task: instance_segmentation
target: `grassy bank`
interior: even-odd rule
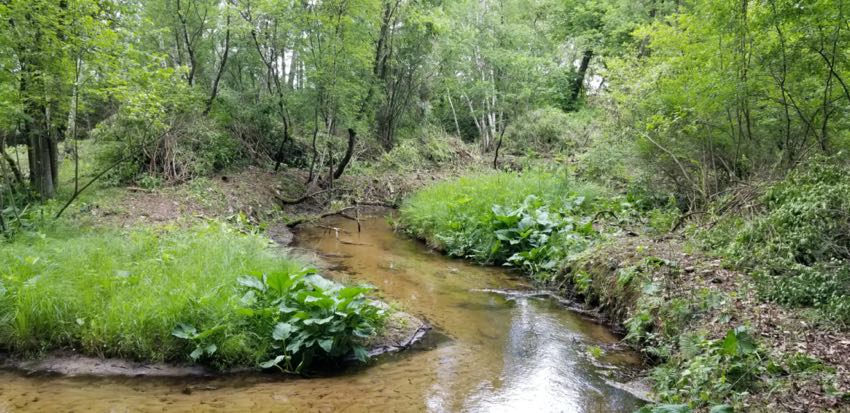
[[[677,411],[735,408],[744,411],[831,410],[848,406],[847,363],[836,350],[849,336],[841,323],[846,296],[843,281],[840,233],[846,221],[840,213],[844,185],[836,185],[836,173],[817,179],[805,174],[768,192],[767,207],[754,217],[736,219],[699,232],[698,243],[666,234],[677,220],[677,211],[649,197],[614,196],[603,188],[569,179],[559,173],[531,172],[523,174],[501,173],[474,176],[435,185],[412,196],[401,209],[401,223],[407,232],[452,255],[472,259],[480,263],[516,266],[546,286],[587,305],[627,333],[625,340],[641,349],[654,367],[650,373],[658,401]],[[807,237],[792,237],[782,231],[796,230],[815,235],[813,226],[828,223],[829,248],[813,248]],[[805,265],[812,270],[800,273],[800,260],[781,251],[801,251],[803,259],[817,255]],[[783,297],[804,297],[792,303]],[[806,280],[829,282],[806,284]]]
[[[7,351],[27,356],[56,351],[71,351],[89,355],[126,358],[135,360],[203,363],[220,368],[239,366],[279,367],[295,372],[316,362],[334,361],[352,352],[364,357],[357,338],[370,336],[381,323],[383,312],[365,298],[366,288],[340,286],[322,278],[270,249],[267,237],[243,233],[228,225],[210,221],[187,228],[167,227],[155,229],[83,231],[73,228],[23,236],[0,250],[0,346]]]
[[[656,213],[657,220],[640,220],[641,213],[652,205],[649,201],[614,196],[607,190],[599,186],[574,180],[559,172],[534,171],[521,174],[511,173],[495,173],[476,175],[434,185],[411,196],[401,208],[402,223],[406,231],[450,255],[468,258],[484,264],[504,264],[518,267],[542,280],[557,274],[558,264],[587,248],[606,233],[619,230],[626,226],[664,226],[669,217]]]

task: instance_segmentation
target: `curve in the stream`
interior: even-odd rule
[[[356,367],[333,377],[309,379],[282,378],[268,375],[242,375],[205,379],[168,379],[29,377],[16,372],[0,371],[0,411],[167,411],[171,412],[222,411],[278,412],[283,411],[323,411],[548,412],[631,412],[642,403],[628,393],[605,383],[622,378],[624,372],[637,368],[638,359],[633,354],[610,349],[600,362],[588,354],[589,345],[608,349],[619,340],[606,328],[564,308],[552,299],[519,295],[503,295],[483,290],[528,289],[524,280],[498,268],[482,267],[442,257],[419,243],[396,236],[383,218],[365,220],[358,234],[356,222],[333,218],[323,221],[323,227],[306,227],[297,236],[297,248],[315,252],[331,265],[327,274],[343,281],[369,282],[377,287],[381,298],[431,322],[437,329],[414,350],[381,358],[366,367]],[[338,233],[326,227],[341,228]]]

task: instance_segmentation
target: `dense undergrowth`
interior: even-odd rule
[[[788,178],[769,187],[761,197],[757,213],[749,221],[735,216],[725,216],[717,228],[699,233],[707,248],[728,259],[732,265],[750,271],[759,283],[760,291],[765,299],[790,306],[815,308],[821,317],[844,328],[850,326],[850,177],[848,168],[824,159],[816,159],[808,165],[790,174]]]
[[[629,196],[614,196],[607,190],[597,185],[576,180],[561,172],[532,171],[524,173],[501,172],[464,177],[454,181],[437,184],[415,194],[403,205],[401,211],[403,226],[413,236],[427,240],[431,245],[453,256],[470,258],[482,264],[502,264],[515,266],[543,280],[552,276],[565,259],[585,250],[604,233],[621,229],[623,225],[639,225],[648,229],[669,227],[671,214],[661,213],[643,215],[659,203],[658,199],[639,199]]]
[[[24,236],[0,250],[0,347],[15,354],[34,355],[57,351],[70,351],[101,357],[119,357],[137,360],[200,363],[222,369],[238,366],[279,367],[292,373],[334,362],[350,354],[364,360],[365,352],[358,340],[373,335],[383,320],[384,311],[366,297],[370,288],[338,285],[271,250],[267,237],[244,233],[226,224],[212,222],[187,228],[139,229],[127,232],[104,230],[92,232],[69,229]]]

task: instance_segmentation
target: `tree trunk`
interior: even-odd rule
[[[354,150],[356,143],[356,132],[353,128],[349,128],[348,131],[349,136],[348,139],[348,144],[346,152],[337,169],[333,176],[334,179],[339,179],[344,172],[346,167],[350,161],[353,155]]]
[[[21,80],[21,95],[26,97],[24,104],[24,112],[26,116],[22,128],[23,134],[27,139],[30,183],[33,190],[40,195],[42,201],[55,197],[55,178],[57,171],[55,163],[56,159],[56,142],[52,142],[47,132],[49,126],[46,121],[47,110],[43,103],[37,102],[31,98],[30,81],[31,73],[24,73]]]
[[[585,77],[591,60],[593,56],[593,50],[585,50],[582,56],[581,62],[575,77],[571,86],[570,96],[571,96],[570,104],[572,105],[572,109],[575,110],[578,104],[578,100],[581,92],[584,88]]]
[[[228,58],[230,45],[230,17],[229,14],[226,18],[226,30],[224,48],[220,65],[213,83],[211,92],[208,100],[206,103],[203,113],[206,117],[211,110],[214,101],[217,95],[220,80],[225,70]]]

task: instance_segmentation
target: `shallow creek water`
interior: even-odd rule
[[[18,372],[0,371],[0,411],[90,411],[107,412],[142,411],[194,412],[199,411],[248,411],[252,412],[319,411],[549,412],[633,412],[641,403],[631,395],[608,384],[639,364],[633,352],[615,350],[618,339],[603,326],[570,311],[551,299],[499,294],[482,290],[529,290],[526,281],[502,269],[472,265],[440,256],[419,243],[396,235],[383,218],[363,220],[361,233],[353,221],[334,218],[322,221],[322,227],[305,227],[296,238],[296,249],[315,252],[329,267],[325,274],[342,281],[367,282],[377,287],[380,298],[428,321],[435,327],[421,343],[406,351],[374,360],[367,366],[356,366],[331,377],[305,379],[270,375],[233,375],[208,379],[99,378],[27,376]],[[599,361],[588,355],[588,345],[609,350]],[[340,233],[327,228],[341,228]]]

